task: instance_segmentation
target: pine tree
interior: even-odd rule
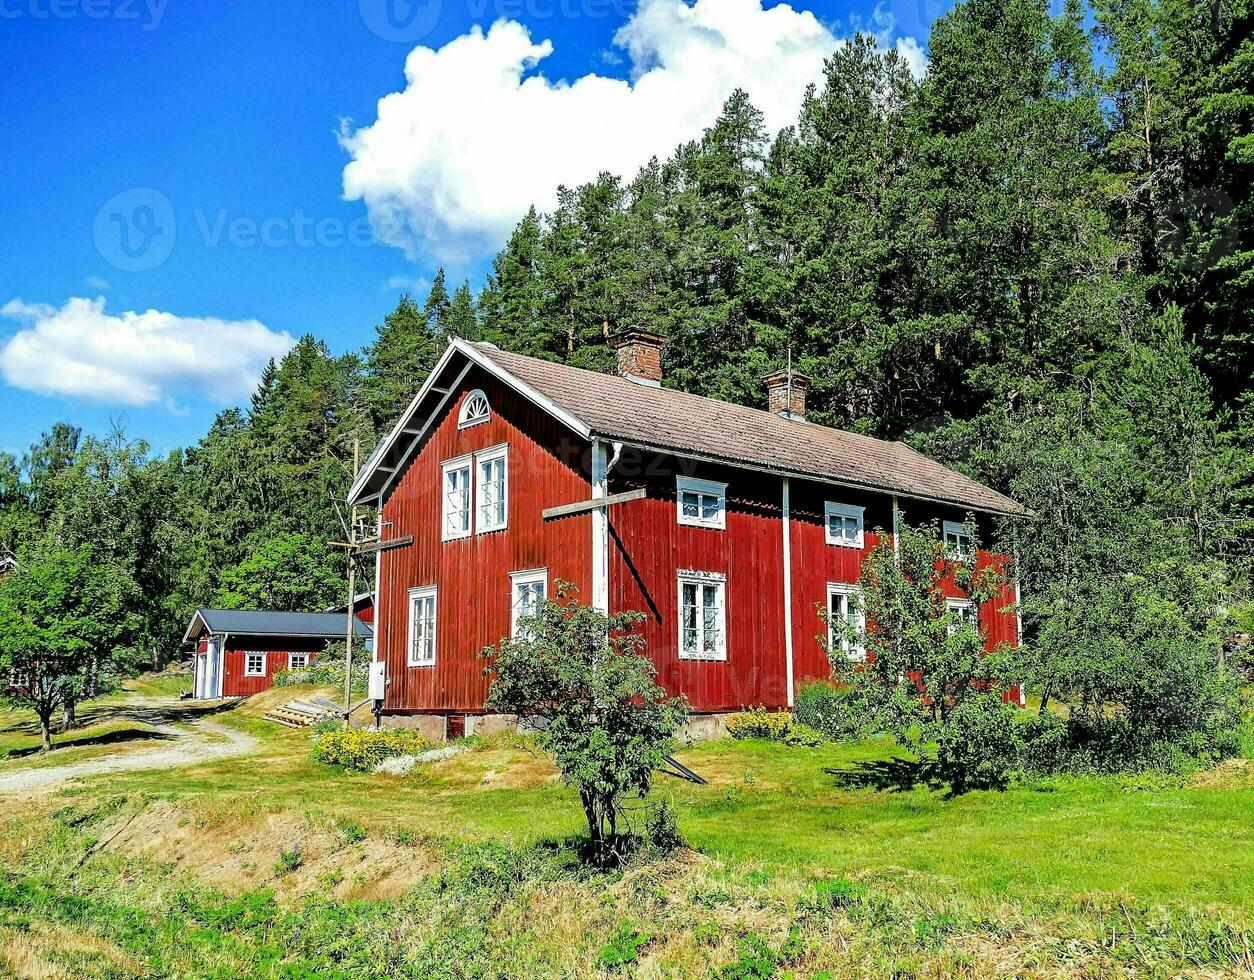
[[[410,294],[405,293],[400,298],[394,311],[386,316],[383,323],[376,328],[376,340],[365,350],[365,366],[361,386],[362,401],[376,432],[385,432],[394,424],[420,388],[442,352],[443,345],[434,332],[431,316],[418,307]],[[443,291],[443,276],[436,278],[439,289]],[[439,300],[433,287],[432,296]]]
[[[474,299],[468,282],[464,281],[455,291],[446,311],[443,330],[448,337],[472,341],[478,340],[480,331]]]

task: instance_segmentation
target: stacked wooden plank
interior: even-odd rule
[[[318,695],[307,698],[295,700],[282,705],[266,713],[263,717],[267,720],[292,728],[308,727],[324,719],[340,717],[342,713],[342,707],[325,696]]]

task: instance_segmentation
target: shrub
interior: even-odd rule
[[[301,846],[297,843],[292,848],[282,848],[273,869],[275,876],[281,876],[291,873],[301,866],[303,862],[303,856]]]
[[[1003,787],[1016,763],[1021,742],[1012,707],[1005,705],[995,693],[966,697],[956,705],[940,728],[937,740],[937,760],[939,773],[950,782],[956,793],[973,788]]]
[[[650,934],[641,930],[639,922],[624,921],[619,924],[598,958],[598,965],[612,970],[632,964],[637,961],[640,952],[651,940]]]
[[[404,729],[358,729],[350,728],[316,734],[312,740],[312,754],[314,759],[329,765],[337,765],[359,771],[371,771],[383,760],[394,756],[416,754],[427,748],[429,744],[417,732]]]
[[[794,721],[793,716],[786,712],[770,712],[765,707],[759,706],[730,716],[727,721],[727,731],[730,736],[737,739],[760,738],[800,747],[814,747],[824,744],[827,740],[824,733],[805,723]]]
[[[783,741],[791,725],[791,716],[785,712],[769,712],[765,707],[760,706],[732,715],[727,720],[727,733],[736,739],[753,738],[761,738],[777,741]]]
[[[865,891],[862,886],[846,878],[836,878],[819,881],[816,885],[816,893],[815,902],[818,907],[824,909],[841,909],[851,907],[864,897]]]
[[[796,747],[805,747],[812,748],[820,746],[827,742],[826,736],[820,731],[806,724],[794,721],[789,727],[783,738],[785,744]]]
[[[314,659],[306,668],[294,670],[280,670],[275,672],[273,682],[274,687],[306,685],[329,686],[342,690],[344,682],[345,643],[329,643],[325,650]],[[368,686],[370,653],[355,647],[352,669],[352,690],[363,694]]]
[[[869,715],[859,698],[853,697],[849,687],[840,687],[827,681],[814,681],[800,685],[797,692],[794,713],[795,721],[811,727],[833,741],[850,740],[864,737],[871,727]]]
[[[644,831],[645,840],[649,848],[663,855],[670,854],[685,844],[679,830],[676,809],[668,799],[662,799],[646,816]]]

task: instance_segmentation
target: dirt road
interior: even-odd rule
[[[0,772],[0,795],[22,792],[63,782],[72,779],[117,772],[180,767],[247,753],[257,745],[256,739],[245,733],[206,721],[197,721],[185,727],[155,726],[161,733],[177,740],[174,744],[159,748],[65,765],[27,768],[7,773]]]

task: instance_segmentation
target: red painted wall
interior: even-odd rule
[[[383,708],[388,713],[426,711],[481,712],[488,686],[478,652],[510,632],[510,572],[547,567],[551,598],[558,578],[574,583],[583,601],[590,601],[591,517],[586,514],[548,522],[541,517],[543,508],[590,498],[589,447],[556,421],[478,368],[472,368],[456,396],[450,399],[384,505],[385,539],[413,535],[414,545],[381,553],[376,591],[376,656],[387,658],[389,685]],[[449,542],[442,541],[441,462],[504,443],[508,443],[508,528]],[[437,650],[434,666],[407,666],[408,589],[433,585],[437,587]],[[489,422],[459,430],[456,412],[464,393],[482,388],[492,405]]]
[[[642,627],[648,653],[657,668],[659,679],[670,692],[686,694],[694,711],[734,711],[745,705],[783,703],[786,699],[783,599],[781,510],[778,478],[667,457],[626,453],[615,470],[609,491],[618,493],[633,484],[647,487],[648,498],[613,507],[610,512],[610,609],[615,612],[634,610],[648,615]],[[677,572],[681,569],[720,573],[726,577],[727,661],[687,660],[679,657]],[[728,483],[725,531],[677,524],[675,477],[677,473]]]
[[[273,677],[276,671],[289,668],[289,652],[307,652],[311,663],[326,644],[322,639],[296,638],[259,638],[230,638],[224,657],[223,697],[249,696],[270,689],[273,685]],[[245,652],[266,652],[265,676],[245,676]]]

